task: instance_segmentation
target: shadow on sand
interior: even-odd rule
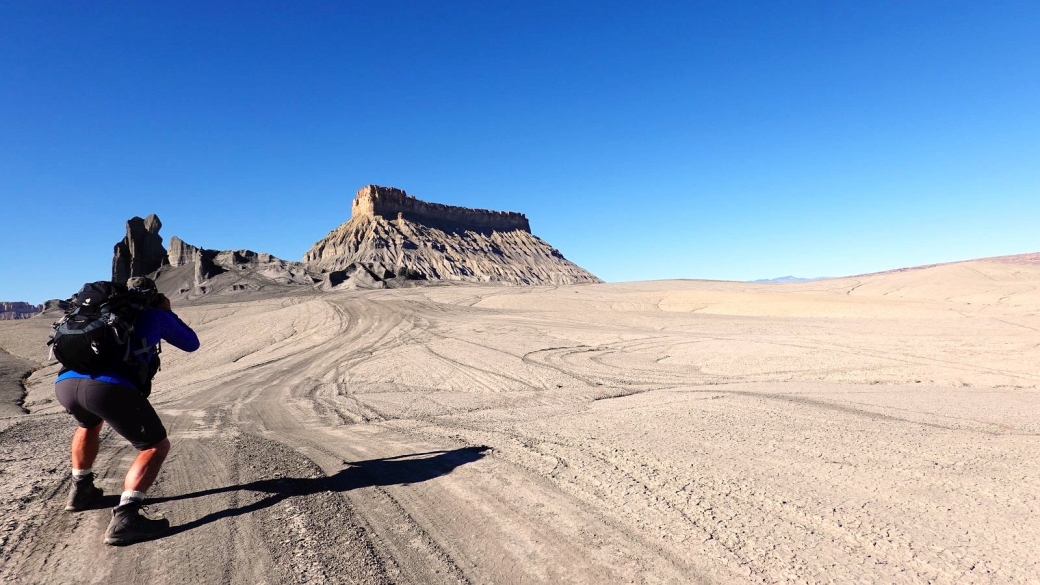
[[[373,486],[404,485],[426,481],[449,473],[456,468],[483,458],[490,447],[481,446],[456,449],[448,451],[436,451],[354,462],[348,467],[331,476],[312,478],[281,478],[260,480],[243,484],[209,489],[175,496],[150,498],[148,503],[161,503],[238,491],[262,492],[270,495],[256,502],[240,507],[217,511],[190,522],[172,527],[163,537],[185,532],[221,519],[247,514],[273,506],[290,497],[313,494],[326,491],[343,492]]]

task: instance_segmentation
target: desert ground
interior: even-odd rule
[[[190,355],[167,346],[152,398],[169,431],[174,449],[149,497],[149,512],[170,518],[174,531],[160,540],[115,549],[100,542],[134,450],[106,429],[95,470],[107,497],[98,509],[72,514],[62,510],[69,483],[68,443],[75,424],[52,398],[56,368],[43,347],[53,316],[0,323],[0,345],[15,370],[19,359],[41,365],[28,380],[24,408],[0,411],[0,581],[14,583],[198,584],[205,583],[1040,583],[1040,264],[977,261],[856,277],[789,284],[671,281],[543,287],[454,284],[390,290],[216,296],[173,307],[199,333],[203,348]]]

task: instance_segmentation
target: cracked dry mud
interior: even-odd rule
[[[780,286],[690,281],[524,288],[461,285],[380,291],[304,294],[278,299],[231,298],[175,308],[200,334],[204,349],[188,355],[167,347],[152,399],[169,429],[174,450],[151,493],[149,511],[169,517],[175,531],[158,541],[111,549],[100,542],[110,512],[103,508],[70,515],[63,510],[72,422],[52,400],[53,364],[29,378],[28,414],[0,417],[0,581],[14,583],[525,583],[1028,582],[1040,579],[1036,548],[1040,540],[1040,367],[1040,267],[976,263],[966,266]],[[119,437],[106,430],[95,470],[106,493],[115,495],[134,451]],[[0,325],[0,349],[42,363],[45,326],[9,321]]]

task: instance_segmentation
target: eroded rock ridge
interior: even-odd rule
[[[160,270],[157,275],[160,288],[172,289],[171,293],[182,295],[198,295],[216,292],[232,292],[248,290],[260,290],[273,285],[314,285],[322,280],[320,276],[311,274],[302,263],[282,260],[270,254],[248,250],[231,250],[221,251],[202,248],[188,244],[174,235],[170,242],[168,270]]]

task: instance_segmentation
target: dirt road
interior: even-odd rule
[[[698,283],[644,283],[557,288],[446,287],[342,293],[174,307],[200,334],[204,349],[189,355],[168,347],[152,396],[175,447],[149,499],[149,511],[171,519],[172,535],[126,548],[106,547],[100,540],[134,450],[107,430],[95,469],[107,494],[103,507],[74,515],[63,511],[72,421],[52,400],[53,365],[31,377],[26,414],[0,418],[0,563],[3,583],[546,583],[851,582],[1021,582],[1040,578],[1034,547],[1040,540],[1040,392],[1040,318],[1032,301],[1015,306],[996,288],[984,311],[969,301],[845,294],[862,283],[742,290]],[[27,354],[26,334],[0,328],[0,349]],[[755,312],[738,310],[747,295],[756,295]]]

